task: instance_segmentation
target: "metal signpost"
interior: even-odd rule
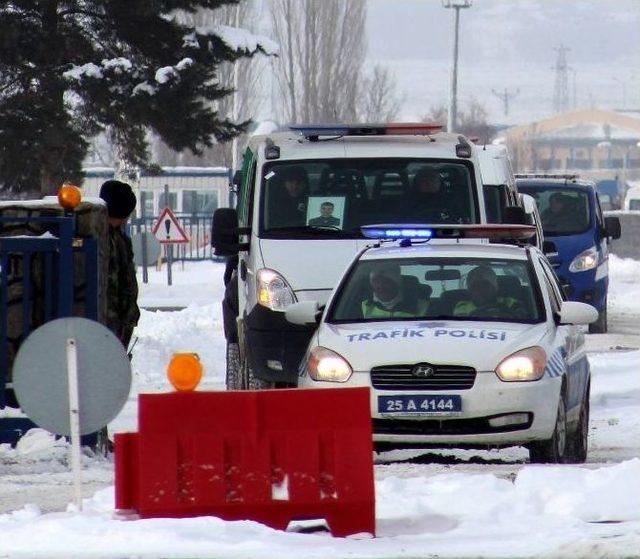
[[[167,273],[168,285],[172,286],[172,272],[173,244],[188,243],[189,239],[184,229],[170,208],[166,207],[161,213],[152,230],[153,233],[160,243],[164,245],[167,257]]]
[[[80,436],[98,431],[114,419],[127,401],[131,383],[131,368],[124,347],[113,333],[97,322],[83,318],[74,317],[54,320],[35,330],[22,344],[16,358],[13,369],[15,393],[21,408],[32,421],[47,431],[71,438],[70,461],[74,477],[74,502],[81,510],[81,477]]]

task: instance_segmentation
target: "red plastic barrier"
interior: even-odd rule
[[[115,435],[116,509],[135,509],[141,517],[186,517],[210,515],[229,520],[255,520],[277,529],[285,529],[291,520],[324,518],[335,536],[343,536],[364,532],[375,534],[375,514],[371,420],[368,388],[307,390],[297,389],[283,390],[141,394],[139,398],[139,432]]]

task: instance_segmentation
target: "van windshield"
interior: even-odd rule
[[[544,233],[548,236],[556,236],[569,235],[581,233],[589,229],[591,223],[588,194],[580,190],[557,187],[552,187],[541,189],[537,187],[531,189],[523,185],[518,185],[518,191],[531,195],[535,200],[540,213]]]
[[[537,292],[529,264],[524,260],[514,260],[459,258],[429,258],[362,260],[357,264],[343,283],[329,312],[329,322],[350,322],[418,319],[504,321],[533,323],[541,320],[542,314]]]
[[[318,235],[338,235],[342,237],[360,237],[360,227],[367,224],[388,223],[477,223],[479,219],[471,164],[454,161],[443,161],[412,159],[381,159],[346,159],[285,162],[276,162],[265,166],[262,182],[261,231],[267,237],[304,237]]]

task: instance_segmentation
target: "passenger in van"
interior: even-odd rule
[[[269,214],[268,227],[304,226],[306,222],[306,211],[308,195],[308,178],[305,168],[298,166],[289,166],[277,172],[274,184],[270,186],[269,197]]]
[[[440,173],[434,168],[427,167],[422,169],[416,173],[413,182],[413,187],[410,192],[408,203],[413,217],[419,222],[428,223],[430,222],[437,223],[456,221],[458,212],[446,195]]]
[[[372,271],[369,276],[369,281],[371,289],[371,296],[366,298],[361,304],[363,318],[391,318],[396,317],[401,318],[425,316],[428,304],[426,300],[413,296],[403,289],[403,283],[400,268],[394,264]]]
[[[526,311],[520,302],[512,297],[499,295],[498,280],[494,271],[490,266],[482,265],[471,270],[467,276],[467,288],[469,296],[456,304],[453,311],[454,316],[467,316],[483,318],[522,318],[526,317]]]

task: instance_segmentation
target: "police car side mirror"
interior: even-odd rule
[[[605,217],[605,229],[607,237],[614,239],[619,239],[621,236],[621,226],[619,218],[614,216]]]
[[[559,316],[559,320],[560,324],[587,325],[596,321],[599,315],[597,310],[591,305],[584,303],[572,301],[564,301],[561,306]]]
[[[219,208],[213,214],[211,234],[211,244],[214,249],[215,256],[234,256],[240,251],[248,250],[250,244],[238,242],[240,234],[246,234],[249,232],[239,229],[237,211],[232,208]]]
[[[300,301],[287,307],[285,311],[285,319],[292,324],[301,325],[305,325],[318,324],[320,316],[318,302],[316,301]]]

